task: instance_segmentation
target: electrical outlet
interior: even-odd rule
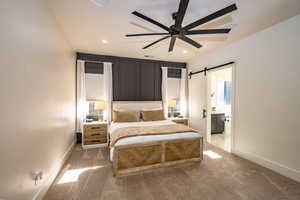
[[[43,172],[41,170],[40,172],[36,172],[33,174],[33,178],[35,182],[35,185],[37,185],[39,180],[42,180],[43,176]]]

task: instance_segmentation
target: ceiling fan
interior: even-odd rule
[[[224,29],[210,29],[194,30],[190,30],[203,24],[227,14],[238,9],[235,3],[216,12],[211,14],[192,23],[182,27],[182,23],[188,6],[189,0],[180,0],[180,3],[178,11],[172,14],[172,18],[175,20],[175,24],[169,27],[166,26],[140,13],[136,11],[132,12],[132,14],[158,26],[168,32],[166,33],[155,33],[133,34],[129,34],[125,37],[145,36],[160,35],[165,36],[160,39],[142,48],[146,49],[157,43],[169,38],[171,38],[169,48],[169,52],[173,51],[174,46],[177,38],[182,40],[197,48],[203,47],[202,45],[191,39],[186,35],[209,34],[224,34],[229,33],[231,29],[228,28]]]

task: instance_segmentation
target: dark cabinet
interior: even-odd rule
[[[217,114],[212,114],[211,117],[211,134],[222,133],[224,132],[225,124],[225,114],[223,113],[219,113]]]

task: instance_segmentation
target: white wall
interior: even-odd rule
[[[232,60],[236,61],[235,71],[236,87],[235,105],[236,115],[235,124],[234,128],[235,132],[234,140],[235,140],[234,152],[244,157],[266,166],[294,179],[300,181],[300,166],[299,151],[300,141],[299,126],[300,104],[300,61],[299,57],[300,47],[300,16],[296,16],[286,21],[271,27],[213,53],[194,59],[189,62],[190,69],[198,70],[192,66],[204,66],[208,67],[225,63]],[[191,97],[197,96],[197,87],[195,86],[191,92]],[[195,81],[190,84],[198,84]]]
[[[0,199],[19,200],[31,200],[39,191],[44,192],[51,180],[50,175],[55,175],[60,166],[61,162],[65,153],[74,141],[75,97],[75,58],[69,46],[64,39],[53,18],[50,14],[44,0],[0,0],[0,25],[1,29],[0,46],[0,108],[1,112],[0,119]],[[44,174],[43,180],[36,187],[30,173],[41,170]]]

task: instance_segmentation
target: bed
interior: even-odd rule
[[[127,175],[151,169],[175,165],[182,163],[193,162],[200,162],[203,158],[203,138],[201,134],[193,131],[188,131],[183,133],[177,132],[168,134],[146,135],[141,135],[122,138],[113,143],[110,144],[110,157],[113,167],[113,172],[115,176]],[[124,122],[112,122],[110,126],[109,133],[111,139],[114,135],[123,128],[138,128],[161,127],[176,126],[174,122],[170,120],[161,120],[157,121]],[[112,110],[141,110],[162,109],[162,105],[161,101],[141,102],[130,102],[113,102],[112,106]]]

